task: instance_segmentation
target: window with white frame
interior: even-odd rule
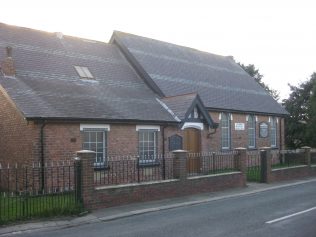
[[[154,129],[140,129],[138,130],[139,142],[139,151],[140,161],[143,163],[152,162],[156,160],[157,156],[157,138],[158,130]]]
[[[271,147],[276,147],[277,145],[277,119],[275,117],[271,117],[270,120],[270,141]]]
[[[248,147],[251,148],[255,148],[256,140],[256,121],[255,116],[251,115],[249,115],[248,118],[248,123],[247,121],[248,127]]]
[[[95,153],[95,165],[98,166],[103,165],[101,166],[106,166],[107,164],[107,158],[106,160],[107,154],[107,130],[100,128],[83,128],[83,149],[88,150],[94,151]]]
[[[230,115],[227,113],[221,113],[220,123],[221,131],[221,143],[222,149],[230,149],[230,141],[231,137],[230,124]]]

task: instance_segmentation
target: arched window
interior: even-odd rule
[[[221,130],[221,145],[222,149],[230,149],[231,140],[230,127],[230,117],[228,113],[221,113],[221,118],[220,122]]]
[[[256,146],[256,123],[255,116],[251,115],[249,115],[248,118],[248,147],[251,148],[255,148]]]
[[[270,122],[270,141],[271,147],[276,147],[277,145],[277,119],[275,117],[271,117]]]

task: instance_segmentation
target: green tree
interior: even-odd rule
[[[285,119],[286,124],[285,126],[286,138],[285,138],[287,146],[291,148],[296,148],[301,147],[305,145],[316,147],[316,85],[316,73],[313,73],[309,80],[300,84],[296,88],[296,86],[289,85],[290,87],[291,93],[288,99],[283,100],[283,104],[287,111],[291,114]]]
[[[280,97],[279,96],[279,92],[276,90],[272,89],[266,84],[262,81],[263,75],[259,73],[259,69],[256,69],[254,65],[253,64],[245,65],[241,63],[238,63],[250,76],[254,78],[256,82],[266,90],[274,99],[278,101]]]

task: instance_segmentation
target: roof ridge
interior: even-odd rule
[[[108,45],[112,45],[107,42],[98,40],[91,39],[89,38],[85,38],[77,36],[65,34],[61,32],[55,31],[57,32],[46,31],[32,28],[28,27],[22,26],[13,25],[1,22],[0,23],[0,27],[9,27],[14,28],[17,30],[19,29],[34,32],[51,35],[53,36],[54,35],[57,33],[62,33],[63,35],[63,37],[67,37],[72,38],[79,40],[82,40],[86,42],[100,43]]]
[[[182,45],[169,42],[161,40],[151,38],[134,34],[120,31],[114,30],[113,34],[117,34],[128,35],[137,37],[142,38],[148,40],[154,41],[160,43],[167,44],[182,48],[185,48],[189,50],[193,51],[210,55],[223,58],[227,58],[229,59],[233,56],[229,55],[225,56],[217,54],[216,54],[209,52],[194,48],[187,46]]]

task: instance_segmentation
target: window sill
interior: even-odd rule
[[[98,171],[109,170],[110,168],[110,166],[100,165],[94,165],[94,171]]]
[[[160,166],[160,162],[158,161],[149,161],[145,162],[141,162],[138,164],[138,168],[139,167],[143,168],[150,167]]]

